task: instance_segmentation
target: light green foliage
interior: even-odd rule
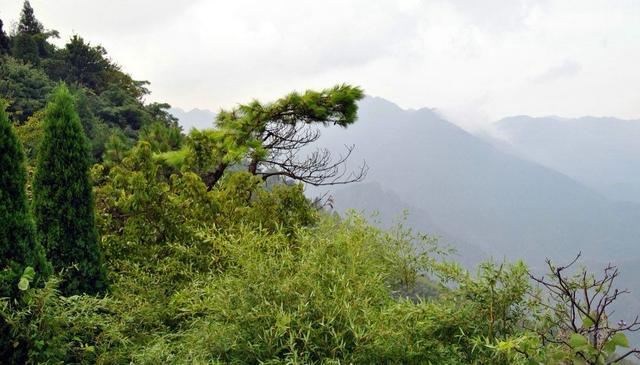
[[[165,344],[169,347],[164,354],[154,354],[156,346],[150,346],[149,355],[158,356],[157,361],[169,361],[176,358],[184,363],[213,361],[216,357],[225,362],[250,363],[276,361],[306,363],[314,361],[333,359],[347,361],[354,358],[354,353],[373,338],[371,323],[380,315],[380,310],[394,303],[390,293],[390,283],[396,267],[386,254],[389,244],[381,232],[367,225],[360,218],[352,217],[343,223],[326,218],[317,227],[296,232],[295,239],[291,241],[288,234],[282,231],[272,233],[242,229],[235,235],[226,237],[229,241],[226,248],[231,262],[225,273],[202,285],[187,289],[178,294],[172,304],[177,307],[185,320],[194,321],[194,325],[181,335],[181,340]]]
[[[73,294],[85,292],[94,293],[106,290],[106,280],[94,219],[94,207],[89,174],[89,149],[75,107],[73,98],[67,88],[61,85],[57,89],[45,112],[44,121],[44,133],[38,153],[37,167],[33,181],[34,211],[39,237],[56,272],[63,271],[62,291],[67,294]]]
[[[190,173],[169,178],[162,173],[162,165],[157,162],[148,143],[142,141],[121,162],[110,170],[107,176],[100,176],[100,167],[95,175],[100,184],[96,191],[99,213],[99,225],[106,241],[109,242],[111,235],[134,237],[141,247],[147,244],[152,245],[175,241],[189,241],[189,224],[197,224],[196,220],[210,221],[218,209],[211,193],[207,193],[202,183],[194,174]],[[127,254],[118,252],[117,255]]]
[[[103,161],[104,165],[108,167],[113,166],[121,162],[124,158],[133,144],[129,138],[119,129],[113,129],[107,138],[104,146]]]
[[[164,161],[168,165],[178,170],[182,167],[185,160],[189,152],[185,147],[181,149],[176,151],[169,151],[161,153],[155,155],[155,158],[160,161]]]
[[[7,312],[14,330],[22,334],[32,362],[42,358],[63,362],[112,364],[317,363],[532,364],[534,359],[555,364],[570,358],[571,354],[553,345],[542,345],[538,336],[528,330],[538,311],[526,297],[530,289],[526,267],[522,264],[483,264],[476,276],[438,258],[441,252],[430,237],[414,234],[401,226],[387,232],[374,228],[358,215],[350,214],[340,219],[316,211],[302,193],[302,187],[281,185],[267,190],[260,178],[245,172],[229,173],[214,190],[208,190],[198,175],[186,170],[167,175],[163,160],[155,156],[149,143],[141,142],[119,163],[108,169],[98,164],[94,169],[100,229],[112,282],[112,295],[103,299],[86,296],[63,298],[51,291],[55,283],[43,290],[31,289],[25,291],[37,302],[46,304],[36,312],[28,300],[20,309]],[[430,282],[428,296],[414,295],[413,285]]]
[[[183,137],[181,129],[179,126],[168,126],[162,122],[155,122],[144,127],[140,133],[140,140],[146,141],[150,143],[151,147],[154,152],[164,152],[173,151],[179,149],[183,141]]]
[[[111,315],[110,308],[114,307],[114,302],[108,298],[100,299],[89,296],[78,296],[64,297],[56,290],[59,284],[58,279],[52,278],[41,288],[35,288],[26,290],[18,308],[11,308],[8,301],[0,301],[0,316],[10,325],[7,334],[12,337],[11,351],[2,358],[4,364],[95,364],[98,353],[95,342],[102,340],[122,344],[127,342],[118,330],[118,324]]]
[[[262,104],[257,101],[241,105],[230,111],[222,110],[217,115],[217,126],[223,133],[216,137],[221,140],[222,146],[219,150],[224,151],[223,162],[237,162],[242,158],[262,160],[269,151],[269,146],[264,145],[264,139],[267,125],[274,122],[282,124],[307,124],[336,125],[345,127],[355,122],[357,115],[357,107],[356,102],[364,96],[361,89],[347,85],[340,85],[333,88],[320,91],[309,90],[302,94],[292,93],[272,103]]]
[[[43,134],[43,130],[42,121],[44,114],[43,112],[39,112],[30,116],[24,124],[19,125],[15,127],[16,134],[20,140],[24,148],[28,163],[31,164],[34,162],[37,155],[37,151],[38,147],[41,142]]]

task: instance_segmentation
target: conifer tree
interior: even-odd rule
[[[18,33],[22,33],[32,35],[38,34],[43,32],[44,28],[42,24],[35,18],[34,11],[29,2],[30,1],[25,1],[21,13],[20,20],[18,26]]]
[[[40,146],[33,186],[34,202],[34,212],[39,236],[55,271],[63,273],[62,291],[66,294],[88,293],[93,294],[106,290],[106,279],[95,224],[94,203],[89,175],[90,162],[88,142],[84,134],[75,106],[73,97],[67,88],[62,83],[56,89],[45,111],[44,124],[44,135]]]
[[[44,249],[35,241],[35,231],[28,207],[25,189],[26,181],[26,175],[25,158],[20,144],[13,130],[4,107],[0,102],[0,297],[16,297],[18,293],[18,283],[27,266],[35,269],[35,282],[42,282],[50,274],[51,269],[45,258]]]

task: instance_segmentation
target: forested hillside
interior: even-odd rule
[[[208,129],[181,130],[165,104],[144,102],[148,84],[124,73],[102,47],[75,35],[61,48],[49,42],[59,34],[40,23],[27,0],[14,30],[0,30],[0,325],[0,359],[3,364],[357,364],[387,363],[428,364],[606,364],[626,362],[640,352],[629,344],[627,334],[640,328],[637,319],[615,322],[611,308],[623,293],[616,289],[617,268],[588,272],[577,261],[548,262],[548,276],[532,275],[524,262],[483,262],[472,273],[462,268],[434,237],[410,230],[402,221],[385,229],[377,228],[355,212],[332,213],[332,199],[305,197],[305,187],[356,183],[376,174],[377,160],[362,164],[352,148],[314,149],[323,132],[357,128],[363,89],[348,84],[288,94],[272,102],[252,101],[218,113]],[[394,164],[410,173],[406,178],[422,174],[410,155]],[[484,220],[479,210],[470,208],[469,220]],[[380,109],[380,118],[394,117]],[[456,131],[438,124],[435,129]],[[396,200],[380,193],[379,199]],[[425,184],[425,195],[434,186]]]

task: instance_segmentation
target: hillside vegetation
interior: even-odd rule
[[[367,164],[352,169],[346,163],[353,148],[340,155],[324,149],[308,152],[324,129],[348,128],[357,123],[358,102],[365,95],[360,88],[344,84],[326,89],[292,93],[268,104],[255,101],[217,113],[215,128],[184,134],[164,104],[143,103],[146,82],[135,81],[108,58],[105,50],[74,35],[62,49],[47,40],[58,35],[38,22],[29,3],[25,2],[18,26],[9,36],[0,30],[0,97],[6,100],[0,110],[0,307],[0,359],[7,364],[462,364],[605,364],[625,362],[639,351],[630,347],[625,334],[640,327],[637,321],[610,323],[611,306],[622,293],[615,289],[616,267],[591,274],[571,263],[560,266],[549,261],[549,277],[532,277],[524,262],[479,264],[477,272],[469,273],[456,264],[431,236],[415,233],[401,223],[386,230],[375,228],[354,211],[333,215],[324,199],[308,200],[304,187],[360,182],[368,172]]]

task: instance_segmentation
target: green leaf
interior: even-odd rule
[[[570,338],[569,341],[569,345],[574,349],[582,347],[588,345],[588,341],[587,338],[582,335],[577,333],[573,333]]]
[[[24,269],[24,270],[18,283],[18,288],[23,291],[27,290],[29,287],[30,282],[34,279],[35,275],[35,271],[32,267],[28,266]]]
[[[22,276],[22,278],[24,278],[28,280],[28,281],[32,281],[35,277],[35,271],[31,266],[27,266],[24,270]]]
[[[23,277],[21,277],[18,284],[18,288],[23,291],[27,290],[29,287],[29,280]]]
[[[627,348],[629,347],[629,343],[627,338],[625,334],[621,332],[617,332],[619,333],[614,334],[609,341],[605,344],[604,348],[606,352],[612,353],[616,350],[616,346]]]
[[[590,318],[585,316],[586,317],[582,318],[582,328],[588,328],[594,325],[593,321]]]

